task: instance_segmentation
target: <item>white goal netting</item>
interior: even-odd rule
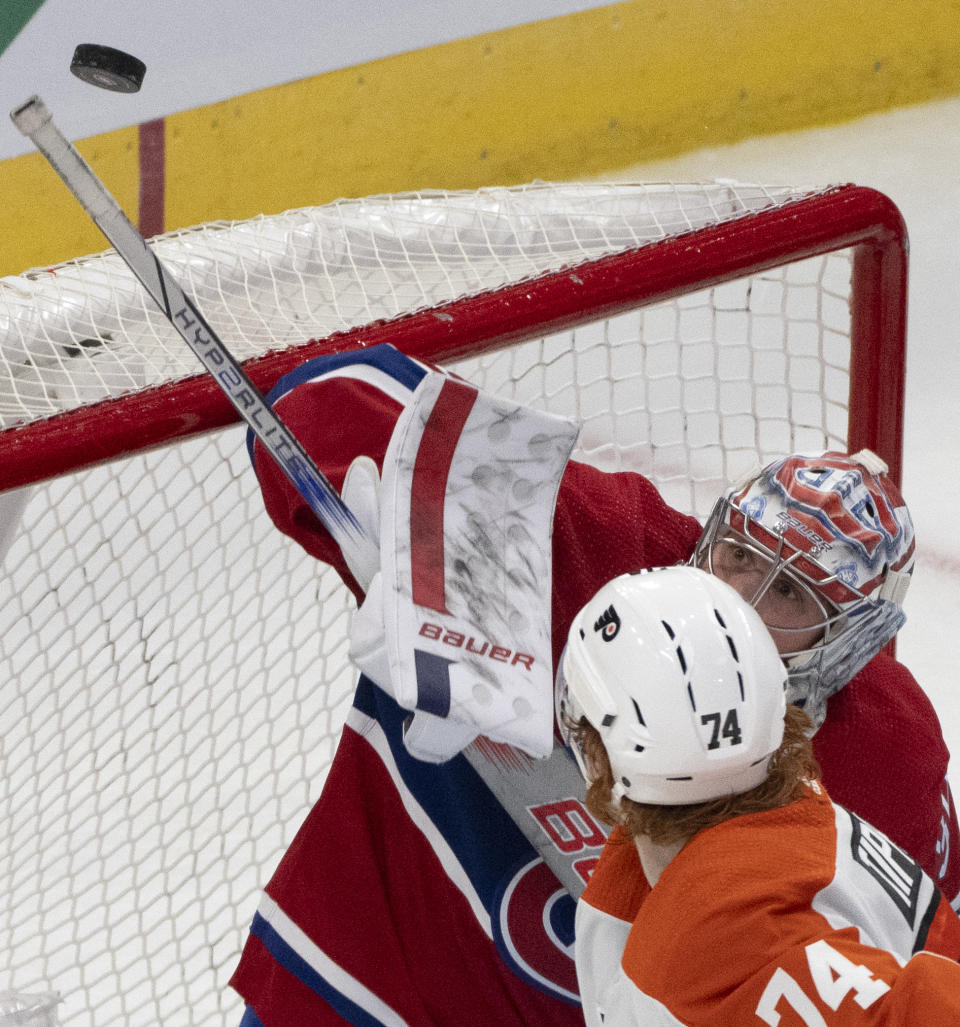
[[[0,609],[0,991],[57,992],[64,1025],[237,1024],[241,1005],[227,985],[262,888],[322,785],[351,696],[354,676],[345,658],[349,598],[332,578],[277,532],[264,514],[238,426],[180,439],[193,413],[174,391],[163,414],[171,423],[169,444],[136,453],[138,433],[154,438],[139,418],[159,386],[197,374],[196,360],[113,253],[0,280],[0,423],[16,457],[15,490],[0,494],[0,544],[6,548]],[[703,517],[723,483],[752,464],[783,452],[845,447],[848,427],[851,259],[842,249],[703,288],[683,286],[676,297],[652,306],[585,313],[583,322],[545,336],[524,326],[525,341],[457,363],[457,370],[480,386],[577,419],[583,426],[578,455],[606,469],[635,469],[654,478],[672,504]],[[696,250],[696,231],[803,201],[803,191],[732,185],[537,185],[520,188],[378,197],[170,234],[154,245],[231,350],[242,360],[292,348],[293,367],[304,343],[554,273],[575,278],[577,266],[681,236]],[[42,444],[18,442],[36,424],[44,428],[43,447],[75,446],[93,466],[25,488]],[[119,405],[128,424],[124,455],[104,465],[96,411]],[[88,411],[79,445],[70,411]],[[442,330],[459,314],[444,306],[434,319]]]

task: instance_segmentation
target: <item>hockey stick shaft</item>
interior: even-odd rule
[[[193,302],[146,243],[109,192],[75,148],[58,129],[42,100],[35,95],[10,113],[14,124],[38,149],[118,253],[172,325],[208,371],[244,421],[250,426],[340,547],[359,566],[376,567],[380,559],[377,549],[347,506],[298,441],[270,407]]]
[[[250,426],[346,555],[349,551],[358,567],[367,567],[371,577],[379,564],[379,552],[345,503],[289,430],[275,414],[193,302],[160,261],[74,146],[62,135],[41,99],[35,95],[10,113],[14,124],[38,149],[226,395],[244,421]],[[557,797],[564,762],[572,764],[563,751],[540,764],[524,788],[514,774],[469,746],[463,754],[573,897],[583,888],[571,856],[560,851],[554,839],[532,817],[529,810]]]

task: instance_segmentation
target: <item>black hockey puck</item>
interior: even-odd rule
[[[124,52],[107,46],[96,44],[79,44],[76,48],[69,68],[75,76],[88,83],[111,91],[131,93],[139,91],[146,71],[146,65],[137,58]]]

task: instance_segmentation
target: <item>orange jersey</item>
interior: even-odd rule
[[[918,865],[869,824],[832,802],[821,788],[810,788],[802,800],[780,809],[738,817],[698,833],[667,866],[652,890],[639,872],[635,846],[618,828],[612,835],[576,910],[576,964],[587,1025],[780,1025],[784,1027],[845,1027],[886,1024],[914,1024],[930,1027],[960,1023],[960,921],[939,890]]]

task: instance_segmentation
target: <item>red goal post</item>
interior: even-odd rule
[[[115,256],[109,253],[0,281],[0,539],[6,587],[0,601],[0,819],[0,901],[8,925],[0,945],[0,991],[59,992],[62,1024],[238,1023],[239,1003],[226,986],[262,888],[320,789],[352,695],[354,675],[345,656],[350,599],[341,586],[272,527],[263,510],[232,408]],[[418,358],[453,366],[477,385],[573,418],[583,425],[577,458],[649,475],[673,505],[704,517],[724,483],[753,463],[790,451],[872,447],[901,475],[907,275],[906,234],[897,208],[880,192],[851,185],[812,190],[734,184],[570,184],[366,198],[232,224],[213,224],[159,238],[153,244],[261,390],[311,356],[388,342]]]

